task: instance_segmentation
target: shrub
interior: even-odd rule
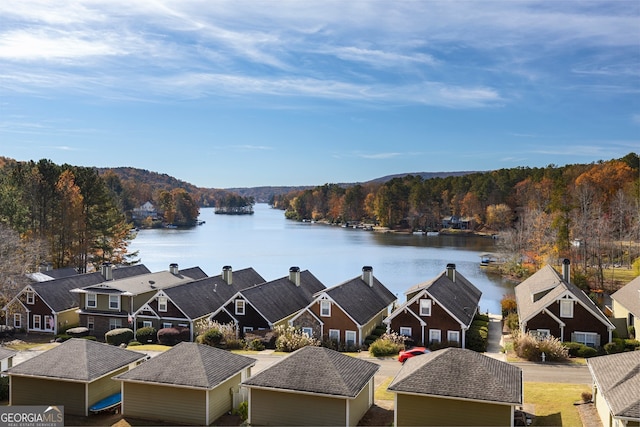
[[[64,342],[72,338],[72,337],[66,334],[56,334],[54,338],[55,342],[59,343]]]
[[[635,331],[635,327],[632,325],[628,325],[627,328],[628,332],[628,336],[631,338],[636,338]]]
[[[83,339],[84,339],[92,341],[97,341],[97,337],[93,336],[84,336],[80,338]]]
[[[488,315],[479,313],[476,313],[474,320],[485,322],[488,324],[490,320],[490,318]]]
[[[624,347],[625,351],[632,351],[636,350],[636,348],[640,347],[640,341],[639,341],[635,339],[625,339],[624,342]]]
[[[179,342],[190,341],[190,332],[189,328],[183,327],[174,327],[170,328],[163,328],[157,331],[157,339],[159,344],[170,346],[173,346],[179,343]]]
[[[13,337],[15,334],[15,328],[12,326],[4,325],[0,325],[0,339],[8,338],[9,337]]]
[[[116,328],[105,333],[105,340],[108,344],[118,346],[122,344],[126,344],[133,339],[134,335],[133,331],[128,328]]]
[[[518,334],[514,339],[514,349],[517,355],[520,357],[530,361],[541,361],[543,351],[545,354],[545,361],[559,361],[567,359],[569,355],[568,349],[557,338],[550,336],[540,340],[529,333],[524,334]]]
[[[595,356],[598,354],[598,351],[594,348],[586,346],[585,346],[578,351],[578,356],[580,357],[587,358]]]
[[[507,327],[511,332],[519,330],[519,318],[517,313],[511,313],[507,314],[507,315],[504,319],[504,321]]]
[[[606,354],[613,354],[623,352],[625,347],[625,343],[623,339],[617,338],[613,338],[613,340],[609,343],[605,344],[603,347]]]
[[[239,415],[243,421],[246,421],[248,417],[248,402],[246,401],[242,401],[238,406],[238,408],[233,411],[235,415]]]
[[[568,350],[568,354],[573,357],[577,357],[578,355],[578,351],[585,345],[577,342],[564,342],[563,345]]]
[[[569,357],[569,353],[567,348],[563,346],[559,339],[549,336],[544,339],[540,341],[538,346],[540,353],[545,353],[545,359],[548,361],[561,361],[565,360]]]
[[[488,342],[488,326],[475,327],[472,325],[466,333],[466,347],[471,350],[478,352],[485,352],[487,348]]]
[[[138,341],[134,340],[130,341],[127,345],[127,347],[139,346],[143,344]]]
[[[0,378],[0,401],[4,401],[9,400],[9,377],[7,376],[3,376],[1,377]]]
[[[237,340],[238,336],[236,324],[233,322],[231,322],[224,324],[214,321],[206,319],[203,319],[195,323],[194,328],[195,332],[198,337],[204,334],[208,331],[214,329],[218,331],[222,334],[222,338],[221,342],[227,342],[233,340]]]
[[[265,347],[261,340],[257,338],[256,338],[252,340],[247,344],[247,348],[250,350],[257,351],[261,351],[265,349]]]
[[[71,337],[76,338],[84,337],[88,335],[90,330],[86,327],[73,327],[75,328],[71,328],[67,329],[65,333]]]
[[[582,401],[585,402],[591,402],[593,397],[591,392],[582,392],[581,395]]]
[[[513,293],[508,295],[504,295],[500,302],[501,304],[502,316],[505,317],[510,313],[515,313],[517,310],[517,306],[515,296]]]
[[[210,329],[201,335],[201,343],[214,347],[219,347],[224,337],[221,331],[217,329]]]
[[[279,325],[274,329],[277,335],[276,342],[276,349],[279,351],[288,352],[292,352],[306,346],[320,346],[320,341],[310,337],[299,328],[296,328],[292,326],[287,326]]]
[[[225,341],[224,346],[226,349],[231,350],[238,350],[244,348],[245,344],[243,340],[239,339],[233,339]]]
[[[394,355],[399,353],[398,352],[405,347],[397,343],[392,340],[380,337],[381,338],[372,343],[369,347],[369,353],[374,357],[381,357]]]
[[[142,343],[155,343],[157,340],[157,330],[153,327],[142,327],[136,331],[136,340]]]

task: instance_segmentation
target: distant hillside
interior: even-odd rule
[[[424,180],[434,178],[445,178],[453,176],[462,176],[471,174],[479,172],[477,171],[456,171],[454,172],[426,172],[406,173],[390,175],[385,176],[368,181],[367,183],[383,183],[395,178],[402,178],[409,175],[416,176],[420,176]]]

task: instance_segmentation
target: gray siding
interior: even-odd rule
[[[340,399],[307,395],[303,394],[251,389],[249,401],[249,409],[251,425],[314,426],[340,426],[346,424],[346,404],[344,399]]]
[[[206,391],[158,385],[150,385],[127,382],[123,382],[122,415],[147,420],[160,420],[164,422],[174,422],[180,424],[205,425],[206,397]]]
[[[65,414],[85,416],[87,412],[88,405],[85,404],[85,384],[74,382],[22,377],[13,375],[11,378],[11,405],[43,405],[64,406]]]

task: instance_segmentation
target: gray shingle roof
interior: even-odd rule
[[[609,406],[614,416],[632,418],[640,422],[640,350],[621,353],[586,359],[593,378]]]
[[[522,369],[515,366],[467,349],[455,348],[447,348],[408,359],[388,387],[390,391],[486,401],[499,403],[518,404],[523,404],[522,387]]]
[[[296,286],[293,282],[289,280],[289,276],[278,279],[251,287],[241,291],[242,295],[270,322],[274,323],[283,319],[293,314],[307,306],[313,299],[313,295],[319,291],[325,289],[324,285],[312,274],[308,270],[300,271],[300,285]]]
[[[376,315],[389,306],[396,298],[394,294],[390,291],[379,281],[375,277],[373,280],[373,286],[369,286],[362,278],[362,276],[358,276],[341,284],[320,292],[316,296],[324,292],[334,301],[360,325],[364,325]]]
[[[321,347],[308,346],[298,350],[243,382],[243,385],[274,389],[314,393],[326,395],[355,398],[380,368],[378,364],[348,356],[327,348]]]
[[[144,354],[85,339],[72,338],[57,346],[19,364],[7,370],[7,374],[54,379],[59,379],[90,382],[130,364],[145,357]]]
[[[134,295],[142,294],[148,292],[152,292],[157,289],[162,289],[182,283],[192,282],[194,278],[184,275],[180,270],[177,275],[165,270],[160,272],[150,273],[136,276],[113,280],[89,286],[85,286],[83,290],[90,290],[96,292],[101,292],[108,293],[112,292],[119,293],[128,293]]]
[[[610,296],[613,299],[623,306],[636,317],[640,317],[640,275]]]
[[[239,291],[266,281],[252,268],[245,269],[233,272],[233,278],[231,286],[223,280],[221,276],[210,277],[171,287],[165,289],[164,292],[174,303],[181,311],[191,319],[197,319],[213,312],[220,307]]]
[[[135,381],[168,385],[175,385],[206,389],[211,389],[244,369],[255,365],[256,360],[245,356],[235,354],[228,351],[205,345],[191,342],[182,342],[133,369],[113,378],[125,381]]]
[[[12,350],[0,347],[0,360],[6,359],[10,357],[14,356],[18,353],[14,350]]]

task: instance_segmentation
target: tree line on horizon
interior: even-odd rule
[[[519,167],[454,176],[425,179],[412,175],[394,178],[382,183],[371,183],[348,186],[330,184],[274,196],[271,203],[274,208],[283,209],[288,219],[324,221],[331,223],[370,223],[398,231],[441,230],[444,217],[455,216],[472,220],[473,230],[498,235],[502,253],[511,255],[505,261],[504,268],[517,275],[526,274],[520,270],[524,261],[537,268],[546,263],[566,256],[578,262],[576,276],[601,287],[604,283],[603,270],[610,264],[630,265],[640,254],[640,178],[639,157],[635,152],[621,158],[589,164],[552,165],[542,168]]]

